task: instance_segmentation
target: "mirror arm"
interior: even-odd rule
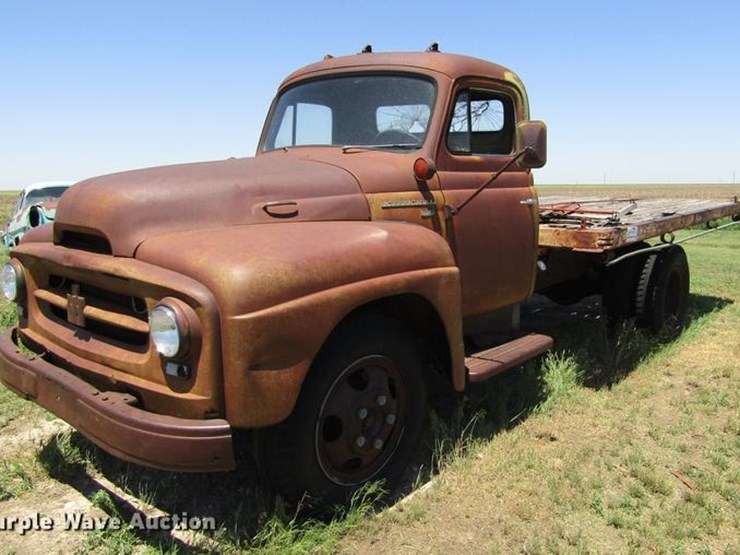
[[[490,185],[504,172],[521,158],[525,154],[534,150],[531,145],[527,145],[522,149],[509,161],[501,168],[497,171],[464,201],[456,207],[449,207],[450,216],[458,215],[462,209],[476,197],[486,188]]]

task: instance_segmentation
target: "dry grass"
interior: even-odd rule
[[[0,225],[3,229],[12,214],[14,206],[19,194],[17,191],[0,191]]]

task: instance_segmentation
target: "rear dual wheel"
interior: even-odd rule
[[[297,499],[307,492],[313,497],[333,501],[344,501],[363,483],[373,480],[383,480],[389,484],[397,480],[407,465],[421,430],[426,410],[426,392],[422,360],[414,337],[397,321],[380,316],[365,316],[348,321],[335,332],[317,357],[304,383],[301,394],[291,416],[281,424],[259,432],[257,438],[257,454],[262,471],[273,487],[291,499]]]
[[[624,260],[613,266],[606,268],[603,287],[603,305],[610,324],[617,324],[623,320],[635,317],[635,297],[642,266],[647,258],[647,254],[637,254]],[[617,252],[616,257],[651,247],[643,241],[629,246]]]
[[[686,323],[689,291],[690,275],[685,252],[680,246],[673,246],[648,256],[642,267],[635,298],[635,312],[637,324],[666,339],[673,339],[679,335]]]
[[[628,318],[635,318],[636,325],[664,338],[669,339],[677,337],[685,325],[688,305],[690,274],[685,252],[680,246],[672,246],[659,251],[636,255],[621,262],[607,270],[604,286],[604,305],[607,316],[612,323]],[[647,244],[640,243],[631,250],[647,247]]]

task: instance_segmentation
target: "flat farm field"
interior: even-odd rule
[[[0,542],[4,553],[240,553],[245,552],[342,553],[577,553],[740,553],[740,225],[685,244],[691,269],[690,323],[684,333],[671,343],[660,343],[634,330],[630,324],[611,331],[601,319],[598,296],[568,308],[538,300],[524,312],[528,327],[555,336],[555,351],[437,406],[429,415],[429,426],[408,479],[390,503],[378,502],[377,485],[367,488],[349,508],[291,507],[264,489],[249,462],[249,437],[239,444],[244,462],[237,471],[220,474],[181,474],[145,469],[118,461],[96,448],[58,419],[0,387]],[[646,197],[731,198],[740,193],[738,185],[652,186],[541,186],[540,194],[642,198]],[[188,531],[141,526],[142,517],[161,523],[183,514],[193,524]],[[4,329],[13,324],[15,308],[0,300],[0,325]],[[46,517],[54,524],[50,530],[22,530],[19,525]],[[0,214],[7,215],[16,195],[0,195]]]
[[[536,187],[541,195],[571,195],[575,198],[588,196],[589,197],[628,198],[634,199],[645,198],[687,198],[728,200],[740,196],[740,184],[627,184],[623,185],[615,184],[607,184],[603,185],[545,185]]]

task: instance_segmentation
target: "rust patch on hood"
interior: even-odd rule
[[[237,159],[160,167],[108,175],[83,181],[68,191],[59,202],[54,229],[54,242],[64,244],[64,233],[87,233],[105,238],[110,244],[112,254],[119,256],[133,256],[137,247],[149,237],[184,230],[207,230],[230,225],[282,222],[264,209],[267,204],[283,201],[295,202],[296,212],[292,219],[298,221],[369,220],[369,211],[366,200],[353,176],[341,168],[308,160],[284,159],[278,164],[266,157]]]

